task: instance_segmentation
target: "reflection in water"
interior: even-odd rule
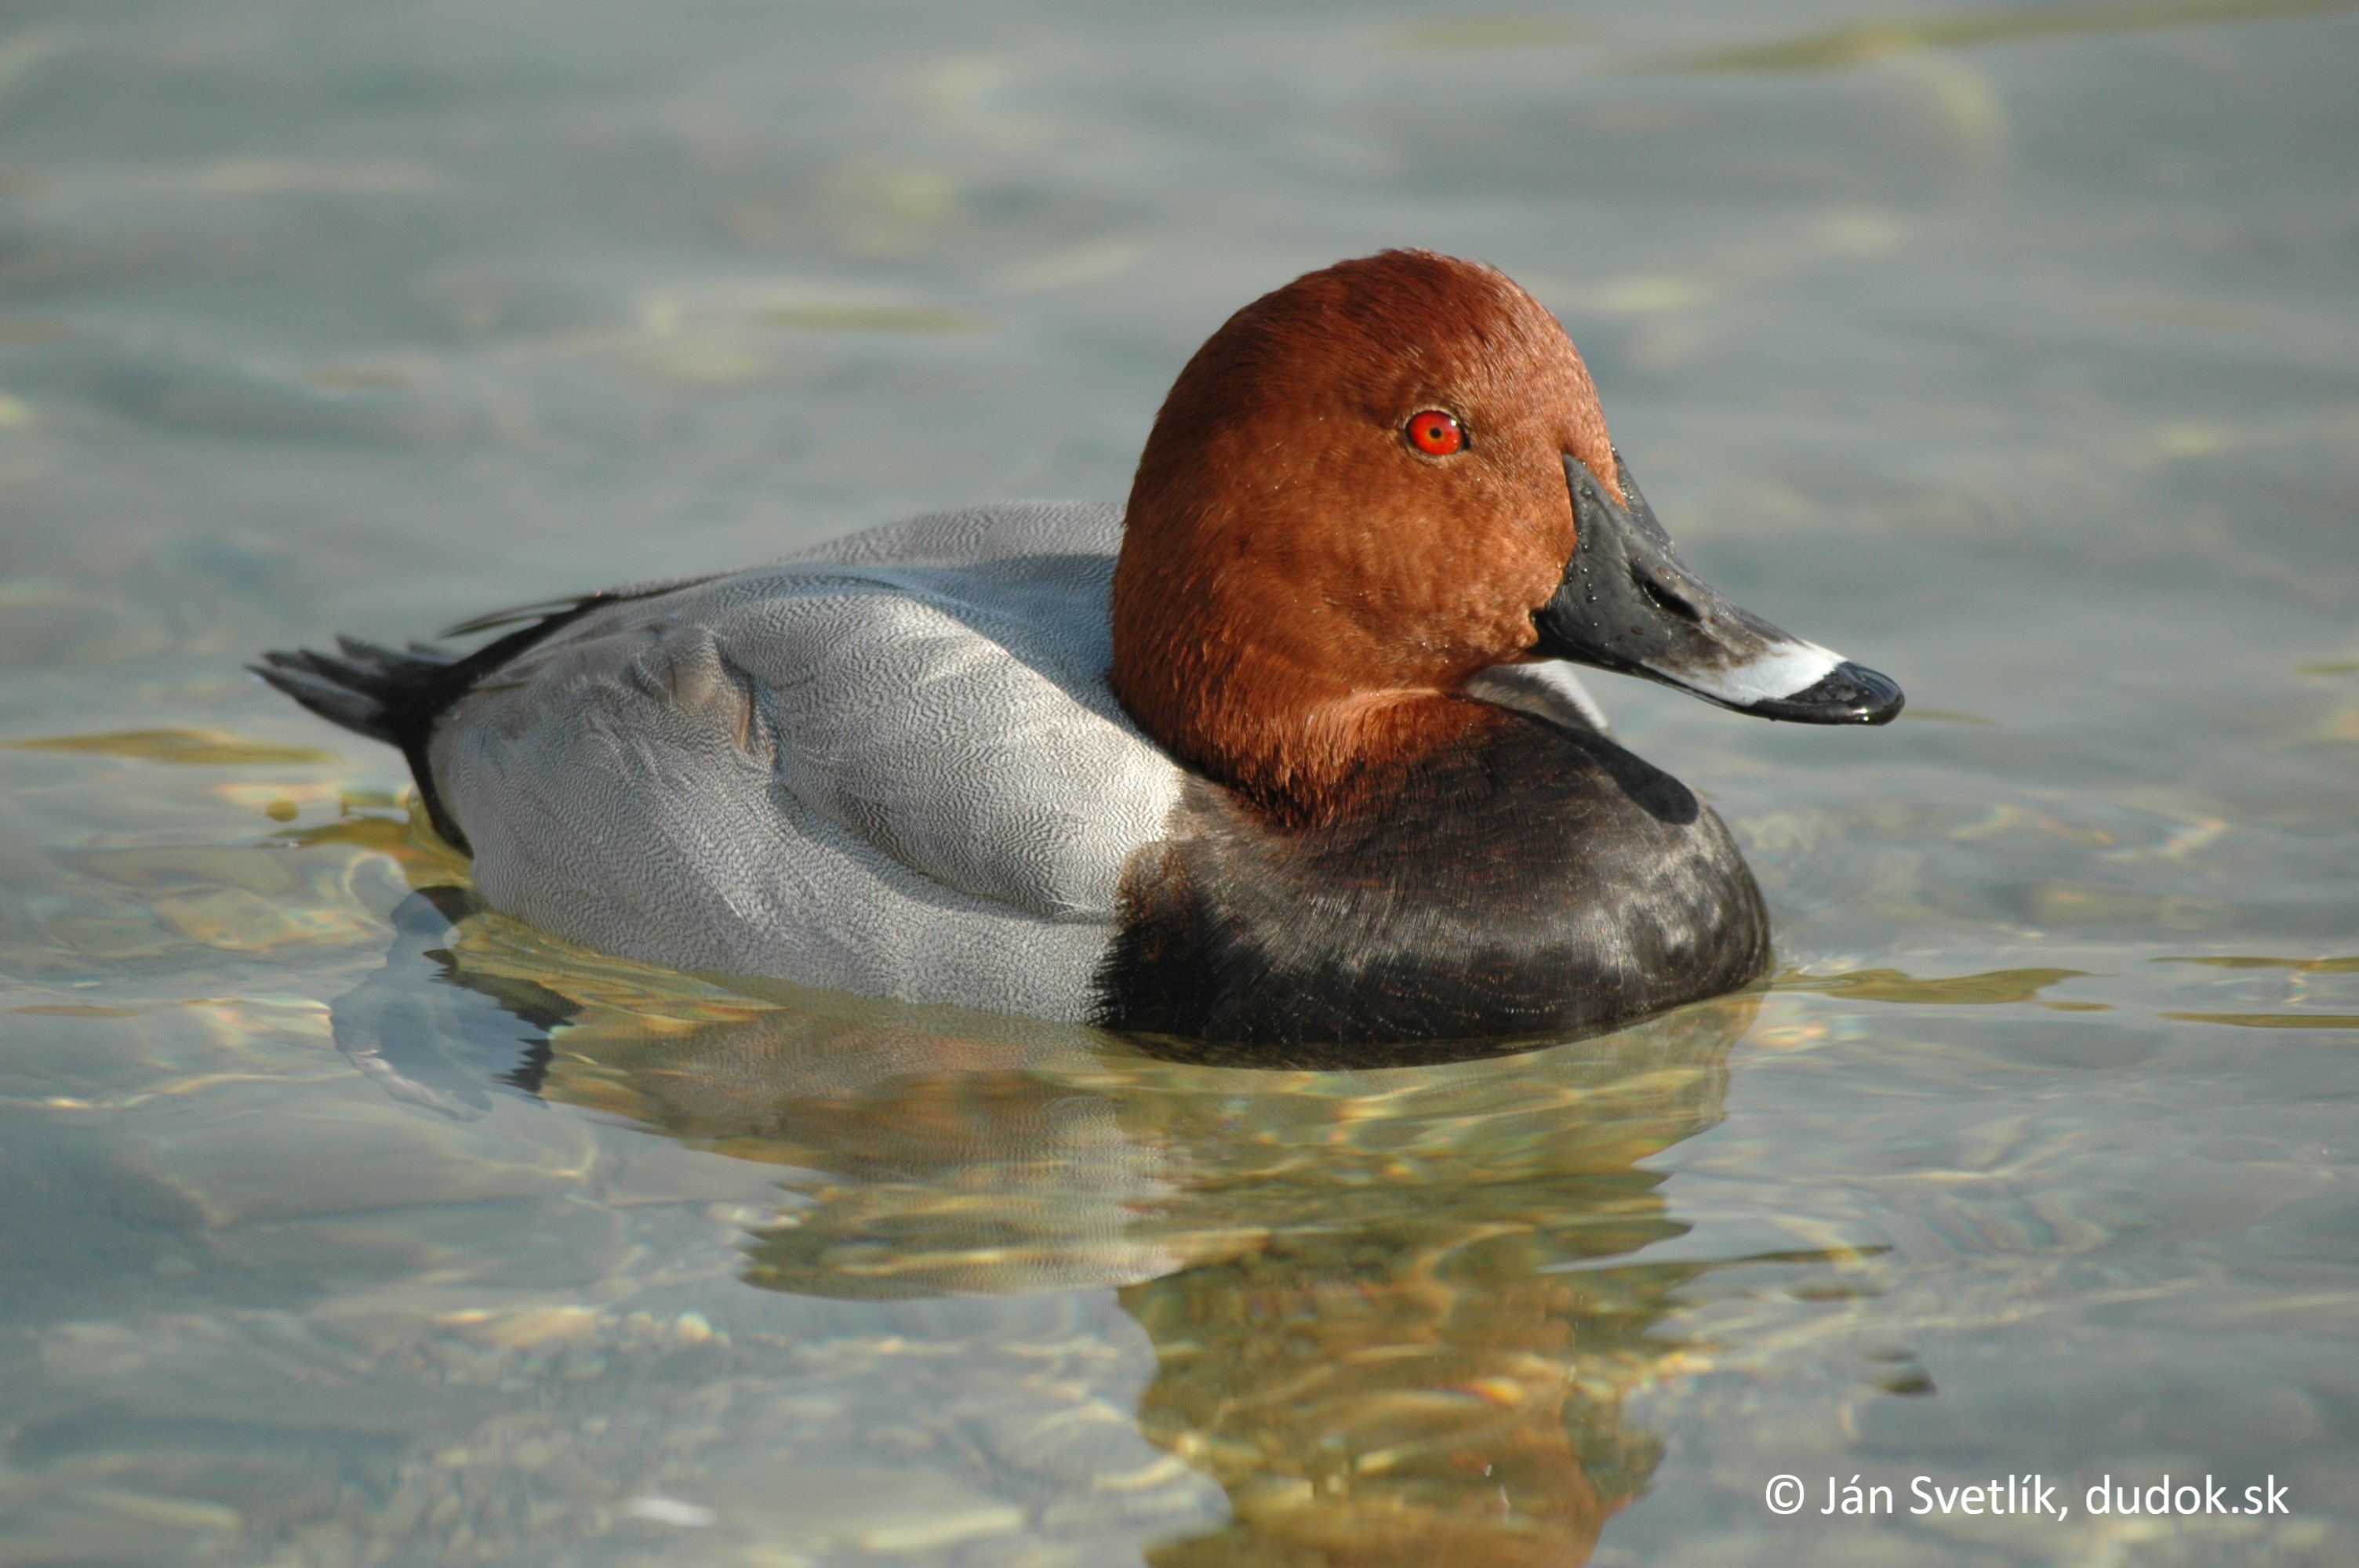
[[[2227,968],[2282,969],[2301,973],[2359,973],[2359,956],[2309,959],[2245,956],[2205,956],[2201,957],[2158,957],[2148,961],[2158,963],[2198,965]]]
[[[1943,16],[1881,20],[1777,42],[1712,49],[1675,57],[1663,62],[1664,69],[1702,71],[1766,71],[1828,70],[1858,65],[1907,50],[2220,24],[2332,13],[2351,8],[2354,0],[2100,0],[2094,4],[2061,4],[2033,7],[2017,5]]]
[[[1457,1064],[1370,1070],[1256,1070],[1156,1057],[1086,1030],[804,993],[762,1000],[711,990],[658,997],[537,959],[531,934],[466,910],[447,892],[406,905],[393,959],[337,1008],[338,1041],[395,1092],[462,1116],[498,1082],[628,1117],[692,1145],[775,1164],[801,1206],[752,1226],[745,1278],[769,1290],[836,1297],[908,1297],[1111,1287],[1156,1345],[1158,1369],[1138,1417],[1152,1442],[1226,1489],[1230,1521],[1154,1552],[1155,1563],[1576,1564],[1588,1558],[1603,1520],[1643,1488],[1658,1458],[1655,1437],[1624,1424],[1623,1395],[1681,1353],[1650,1334],[1701,1263],[1613,1268],[1604,1261],[1680,1232],[1641,1161],[1720,1119],[1728,1048],[1754,1016],[1752,997],[1704,1005],[1604,1039]]]
[[[1230,1223],[1229,1245],[1186,1268],[1125,1291],[1124,1304],[1156,1340],[1161,1373],[1145,1397],[1141,1421],[1152,1440],[1210,1471],[1228,1491],[1237,1516],[1225,1530],[1159,1552],[1157,1563],[1575,1564],[1587,1559],[1605,1518],[1640,1491],[1658,1458],[1654,1436],[1624,1427],[1621,1392],[1675,1350],[1645,1338],[1694,1268],[1580,1269],[1680,1231],[1636,1161],[1719,1119],[1727,1046],[1751,1017],[1749,1000],[1697,1010],[1607,1043],[1419,1076],[1418,1087],[1342,1096],[1306,1108],[1281,1094],[1268,1127],[1220,1149],[1228,1167],[1181,1202],[1210,1237]]]
[[[2006,969],[1956,977],[1918,978],[1895,968],[1875,968],[1827,976],[1790,972],[1772,982],[1777,989],[1823,992],[1854,999],[1902,1003],[1993,1005],[2037,1000],[2044,989],[2065,979],[2083,977],[2087,970],[2046,968]]]
[[[182,728],[172,728],[16,739],[0,742],[0,749],[40,751],[134,758],[153,762],[190,765],[300,765],[337,762],[335,753],[315,748],[255,741],[220,730]]]
[[[2359,1015],[2328,1014],[2202,1012],[2199,1011],[2167,1011],[2162,1016],[2175,1020],[2222,1024],[2239,1027],[2307,1029],[2327,1029],[2342,1031],[2359,1031]]]

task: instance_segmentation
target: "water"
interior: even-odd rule
[[[0,1563],[1269,1564],[2347,1563],[2359,1519],[2359,14],[2332,3],[1534,9],[533,2],[17,4],[0,8]],[[1163,386],[1227,311],[1305,268],[1404,242],[1496,260],[1564,316],[1597,373],[1621,448],[1696,567],[1745,605],[1901,678],[1911,712],[1875,733],[1771,728],[1618,679],[1594,683],[1631,744],[1712,795],[1769,891],[1785,980],[1607,1039],[1462,1065],[1275,1074],[1159,1059],[1078,1032],[799,994],[742,995],[565,949],[470,904],[463,870],[410,826],[397,758],[313,721],[240,673],[255,652],[347,633],[396,641],[506,601],[748,560],[944,503],[1120,492]],[[2162,1478],[2283,1486],[2282,1514],[2090,1518],[2087,1488]],[[1948,1490],[2038,1472],[2069,1518],[1915,1513],[1914,1476]],[[1889,1515],[1818,1511],[1852,1477],[1890,1488]],[[1764,1503],[1777,1475],[1809,1487],[1790,1519]]]

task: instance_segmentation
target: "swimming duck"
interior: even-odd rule
[[[1683,784],[1616,744],[1565,661],[1654,678],[1743,713],[1809,723],[1886,723],[1903,703],[1896,683],[1736,608],[1684,567],[1614,448],[1588,370],[1557,319],[1499,270],[1424,251],[1392,251],[1310,273],[1238,310],[1183,367],[1148,436],[1126,506],[1021,503],[940,514],[879,527],[743,572],[641,584],[483,618],[445,634],[503,633],[464,657],[424,646],[266,654],[256,673],[318,714],[404,751],[436,831],[473,855],[478,892],[492,907],[588,946],[674,968],[1241,1044],[1560,1036],[1604,1028],[1757,980],[1769,962],[1769,922],[1757,887],[1720,819]]]

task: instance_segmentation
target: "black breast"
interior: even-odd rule
[[[1216,786],[1191,779],[1171,837],[1139,852],[1125,874],[1120,932],[1098,978],[1099,1022],[1111,1029],[1252,1045],[1557,1036],[1603,1031],[1678,1004],[1736,989],[1764,974],[1769,960],[1768,919],[1757,887],[1719,818],[1683,784],[1600,735],[1506,713],[1476,742],[1411,764],[1355,818],[1298,832],[1272,827]]]

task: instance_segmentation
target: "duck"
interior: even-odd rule
[[[1760,719],[1826,725],[1888,723],[1904,704],[1897,683],[1736,607],[1685,566],[1613,444],[1591,373],[1559,319],[1496,267],[1424,250],[1393,250],[1311,271],[1238,309],[1184,364],[1151,426],[1125,504],[1005,502],[893,522],[745,570],[643,582],[478,617],[442,634],[490,639],[465,654],[435,643],[266,653],[254,671],[315,714],[404,752],[432,830],[472,859],[475,894],[492,909],[590,948],[679,970],[1253,1049],[1416,1041],[1567,1039],[1758,983],[1772,960],[1765,900],[1723,822],[1689,786],[1621,746],[1572,665],[1638,676]]]

